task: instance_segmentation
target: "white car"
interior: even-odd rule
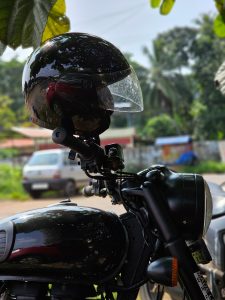
[[[84,172],[80,167],[77,160],[72,160],[68,159],[69,151],[64,149],[53,149],[49,150],[43,150],[34,152],[26,164],[23,169],[23,186],[26,191],[34,198],[39,198],[44,191],[53,190],[60,190],[64,191],[65,196],[69,197],[75,194],[80,186],[88,183],[88,178]]]

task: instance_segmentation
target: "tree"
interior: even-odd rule
[[[149,96],[146,102],[146,109],[152,109],[153,114],[158,114],[162,112],[173,114],[175,107],[174,103],[177,101],[178,96],[174,87],[174,77],[179,74],[171,72],[173,71],[167,72],[166,61],[161,59],[160,51],[156,48],[156,44],[154,40],[153,45],[153,53],[151,53],[147,47],[144,47],[143,52],[148,58],[150,63],[149,76]]]
[[[0,95],[8,96],[11,100],[10,101],[9,108],[13,111],[15,116],[14,125],[22,124],[26,123],[29,119],[25,109],[24,102],[24,98],[22,93],[21,84],[21,80],[23,71],[24,63],[19,61],[15,58],[10,61],[0,61],[0,79],[1,77],[0,86]]]
[[[173,40],[173,35],[169,32],[159,36],[154,40],[153,47],[153,54],[145,47],[143,52],[148,56],[150,64],[149,72],[144,90],[144,100],[146,112],[148,118],[162,113],[166,113],[174,119],[178,127],[183,129],[182,132],[188,133],[190,126],[190,118],[189,111],[193,96],[191,92],[192,88],[191,87],[192,83],[191,76],[182,73],[182,66],[181,62],[185,59],[181,57],[174,60],[178,46],[172,48],[168,52],[167,41],[169,37]],[[187,64],[187,57],[184,64]],[[174,40],[178,41],[178,38]]]
[[[161,136],[171,136],[178,135],[180,132],[178,127],[177,129],[177,125],[176,123],[169,115],[165,114],[163,114],[154,117],[150,119],[149,120],[144,128],[144,132],[143,130],[144,135],[151,139],[154,139]]]
[[[194,123],[195,121],[195,128],[194,133],[198,138],[211,139],[225,138],[225,100],[221,93],[215,88],[214,79],[215,74],[225,57],[225,40],[220,39],[214,35],[212,27],[213,21],[212,17],[205,15],[196,21],[198,33],[191,48],[192,62],[191,68],[194,79],[196,83],[195,99],[201,106],[201,108],[195,116]]]
[[[24,103],[21,86],[21,81],[24,63],[20,62],[16,59],[15,58],[10,61],[1,61],[0,59],[0,79],[1,77],[0,86],[0,95],[8,95],[12,100],[10,107],[15,111],[19,110],[19,109],[23,104]]]
[[[148,120],[148,119],[160,114],[165,113],[169,114],[180,129],[180,133],[188,133],[192,132],[192,117],[190,113],[190,108],[193,100],[192,87],[193,83],[192,76],[182,72],[183,68],[189,66],[190,56],[190,49],[188,50],[191,46],[196,34],[196,29],[192,28],[174,28],[174,29],[157,36],[153,44],[153,54],[145,47],[143,52],[149,57],[149,68],[140,65],[138,62],[134,61],[131,54],[125,54],[128,60],[135,70],[140,83],[143,95],[144,105],[144,112],[138,114],[139,118],[135,116],[135,124],[142,128]]]
[[[126,114],[126,118],[127,122],[126,125],[134,125],[138,127],[143,128],[148,118],[149,114],[148,115],[148,110],[146,109],[148,105],[147,100],[148,102],[148,97],[150,90],[150,83],[149,78],[150,80],[149,73],[149,68],[147,68],[139,63],[133,59],[132,54],[128,53],[125,53],[125,57],[126,57],[129,63],[133,68],[134,69],[139,81],[141,88],[143,97],[144,107],[144,111],[141,112],[137,114],[131,114],[133,113]]]
[[[181,133],[191,133],[193,129],[192,115],[191,115],[190,110],[195,97],[194,90],[195,83],[192,75],[190,66],[192,62],[192,56],[191,49],[198,33],[198,30],[194,27],[176,27],[158,35],[154,41],[154,46],[156,57],[153,69],[150,67],[150,73],[153,73],[150,81],[154,83],[152,93],[149,93],[149,105],[153,100],[158,106],[158,112],[162,111],[162,108],[160,104],[159,94],[153,90],[159,88],[166,94],[171,106],[171,110],[168,112],[177,123],[177,125],[180,129]],[[157,98],[155,100],[150,98],[153,96]],[[154,76],[154,68],[157,70]]]
[[[10,107],[12,100],[7,96],[2,95],[4,96],[0,96],[0,138],[2,138],[6,136],[8,132],[11,128],[15,122],[16,119],[15,114],[11,108]]]
[[[197,28],[193,27],[175,27],[163,33],[158,34],[154,42],[156,51],[160,57],[160,61],[164,64],[166,71],[172,70],[170,69],[175,70],[180,73],[184,67],[189,67],[191,58],[191,51],[190,51],[195,40],[196,36],[198,32]]]
[[[194,23],[194,27],[173,28],[173,29],[158,35],[154,43],[158,59],[162,67],[160,73],[166,75],[164,79],[169,75],[168,79],[172,78],[177,97],[172,98],[174,106],[172,113],[168,111],[175,120],[184,133],[193,133],[197,138],[208,139],[216,139],[225,137],[225,102],[224,97],[216,89],[214,83],[214,77],[217,70],[223,61],[225,56],[225,41],[214,35],[213,28],[213,17],[208,15],[203,15]],[[161,78],[158,67],[157,69],[158,75],[154,77],[158,80],[157,84],[159,87]],[[166,88],[167,94],[169,89]]]

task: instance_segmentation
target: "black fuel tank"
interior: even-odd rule
[[[63,203],[40,209],[30,211],[16,215],[0,223],[0,279],[6,277],[12,279],[36,280],[39,278],[43,281],[57,281],[86,283],[95,282],[102,282],[107,280],[119,272],[122,265],[125,259],[128,246],[128,243],[126,231],[119,217],[112,213],[93,208],[81,207],[73,203]]]

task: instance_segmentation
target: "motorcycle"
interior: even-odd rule
[[[78,300],[93,299],[111,300],[162,299],[163,290],[154,288],[158,285],[174,288],[179,281],[182,299],[201,300],[214,299],[198,265],[208,263],[211,259],[203,238],[211,219],[211,196],[207,184],[201,175],[176,173],[162,165],[151,166],[136,174],[125,172],[122,148],[119,144],[111,144],[101,148],[98,138],[83,139],[70,134],[63,128],[56,128],[53,132],[53,142],[71,148],[69,159],[79,158],[81,167],[91,179],[90,185],[84,188],[83,193],[88,197],[95,195],[103,198],[109,195],[113,205],[123,205],[127,213],[118,215],[98,209],[78,206],[68,199],[47,207],[21,213],[0,221],[0,261],[1,299],[43,299],[74,299]]]

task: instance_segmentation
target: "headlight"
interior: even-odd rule
[[[164,175],[159,184],[158,189],[162,194],[165,199],[177,225],[184,238],[187,240],[198,240],[206,233],[212,216],[212,197],[207,184],[201,175],[195,174],[190,174],[176,173],[162,166],[159,167]]]

